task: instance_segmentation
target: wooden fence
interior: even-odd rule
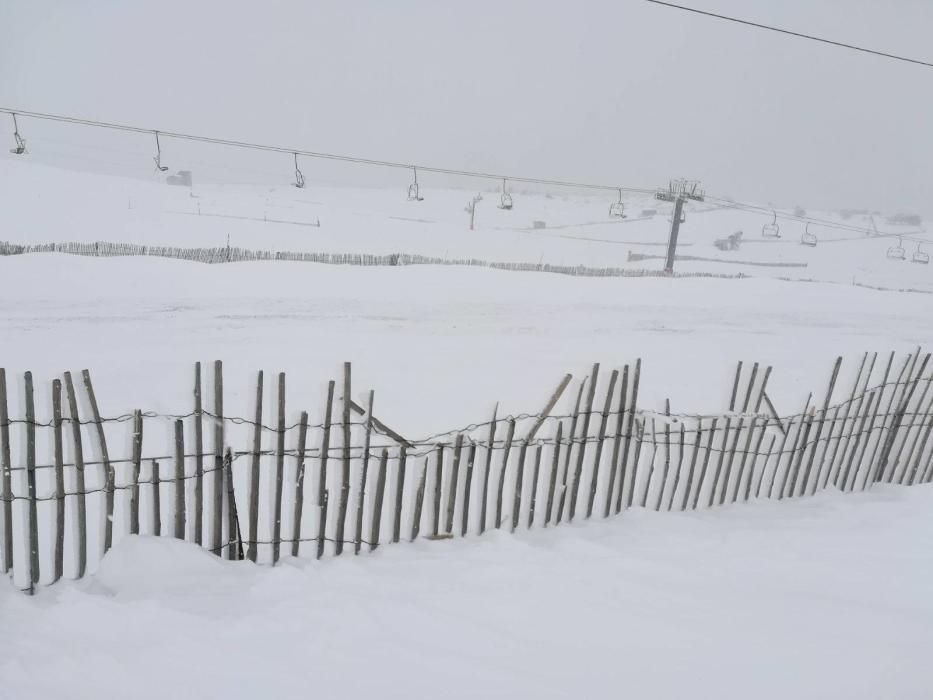
[[[479,259],[438,257],[399,253],[379,255],[355,253],[329,253],[253,250],[229,246],[212,248],[189,248],[105,242],[82,243],[76,242],[36,244],[17,244],[0,241],[0,256],[7,256],[40,253],[60,253],[96,257],[150,256],[211,264],[239,262],[270,261],[308,262],[333,265],[370,266],[405,266],[428,265],[464,266],[513,271],[550,273],[586,277],[668,277],[741,279],[747,276],[740,274],[728,274],[701,272],[671,273],[655,270],[612,267],[594,267],[523,262],[492,262]]]
[[[641,361],[605,373],[598,364],[574,386],[571,374],[562,378],[540,412],[515,416],[492,415],[484,422],[425,437],[403,436],[387,425],[372,392],[354,393],[350,365],[327,387],[322,422],[310,425],[307,411],[286,408],[286,375],[277,374],[273,391],[268,391],[260,371],[250,418],[225,415],[222,364],[216,361],[208,374],[195,364],[192,405],[176,416],[138,410],[116,417],[101,417],[89,371],[76,378],[68,372],[37,390],[30,372],[23,376],[21,397],[9,397],[6,373],[0,369],[0,486],[2,567],[23,590],[90,573],[116,541],[129,534],[163,535],[191,541],[223,557],[275,564],[283,555],[320,557],[361,553],[404,540],[474,536],[489,530],[556,526],[579,519],[614,517],[633,507],[678,511],[716,507],[757,498],[781,499],[808,496],[827,488],[861,492],[879,482],[913,485],[933,479],[933,374],[927,372],[930,355],[917,351],[902,358],[864,354],[850,389],[839,392],[842,357],[834,362],[826,387],[815,402],[811,392],[799,413],[780,416],[767,391],[772,368],[738,363],[726,412],[703,415],[646,410],[638,405]],[[22,398],[23,417],[10,418],[7,399]],[[48,408],[37,413],[36,396],[48,393]],[[167,428],[171,450],[158,449]]]

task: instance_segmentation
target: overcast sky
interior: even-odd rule
[[[702,180],[710,192],[750,201],[814,207],[860,207],[933,211],[933,69],[883,59],[671,10],[638,0],[557,0],[441,2],[425,0],[313,2],[309,0],[237,1],[3,0],[0,4],[0,105],[367,157],[553,178],[653,187],[679,175]],[[933,62],[933,1],[918,0],[682,0],[688,4]],[[312,177],[327,180],[326,165],[316,163]]]

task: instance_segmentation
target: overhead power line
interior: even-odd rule
[[[655,188],[639,188],[602,184],[586,183],[454,169],[391,161],[312,151],[296,148],[225,139],[100,121],[68,116],[0,107],[0,112],[16,116],[107,129],[153,135],[164,138],[170,138],[247,149],[366,165],[410,170],[456,176],[542,185],[617,192],[622,191],[646,194],[655,193]]]
[[[746,20],[660,0],[643,0],[646,2],[722,20],[788,35],[817,42],[900,61],[933,68],[933,63],[880,51],[812,35],[763,24]]]

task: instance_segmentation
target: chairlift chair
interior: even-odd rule
[[[17,155],[21,155],[26,153],[26,142],[20,135],[18,131],[18,126],[15,113],[11,113],[14,127],[14,133],[15,147],[9,150],[10,152]]]
[[[818,242],[816,235],[809,232],[809,221],[806,225],[805,230],[801,237],[800,243],[809,247],[816,247]]]
[[[159,137],[159,132],[155,131],[154,133],[157,151],[153,159],[155,163],[157,170],[164,172],[168,170],[168,167],[161,164],[161,151]]]
[[[886,252],[886,258],[894,260],[905,260],[906,256],[906,252],[902,244],[902,240],[899,236],[897,245],[888,248]]]
[[[294,153],[294,157],[295,175],[296,180],[294,184],[295,187],[300,189],[304,188],[305,184],[305,179],[299,167],[297,157],[297,153]]]
[[[918,242],[918,246],[915,252],[912,257],[912,262],[922,264],[929,264],[930,260],[929,254],[925,252],[920,248],[922,244]]]
[[[505,179],[503,179],[502,192],[500,198],[500,203],[497,207],[503,210],[511,210],[513,207],[513,202],[511,196],[507,191],[507,184]]]
[[[611,204],[609,210],[609,216],[621,218],[625,218],[624,207],[622,200],[622,191],[620,188],[618,191],[618,201]]]
[[[773,222],[766,224],[762,227],[762,238],[780,238],[780,228],[778,224],[777,225],[776,211],[773,211]]]
[[[413,166],[413,183],[409,186],[407,198],[410,201],[423,201],[423,198],[420,194],[419,186],[417,178],[417,169]]]

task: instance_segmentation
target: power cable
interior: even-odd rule
[[[718,19],[784,34],[873,55],[932,68],[933,63],[867,48],[812,35],[763,24],[725,15],[660,0],[643,0],[650,3]]]

